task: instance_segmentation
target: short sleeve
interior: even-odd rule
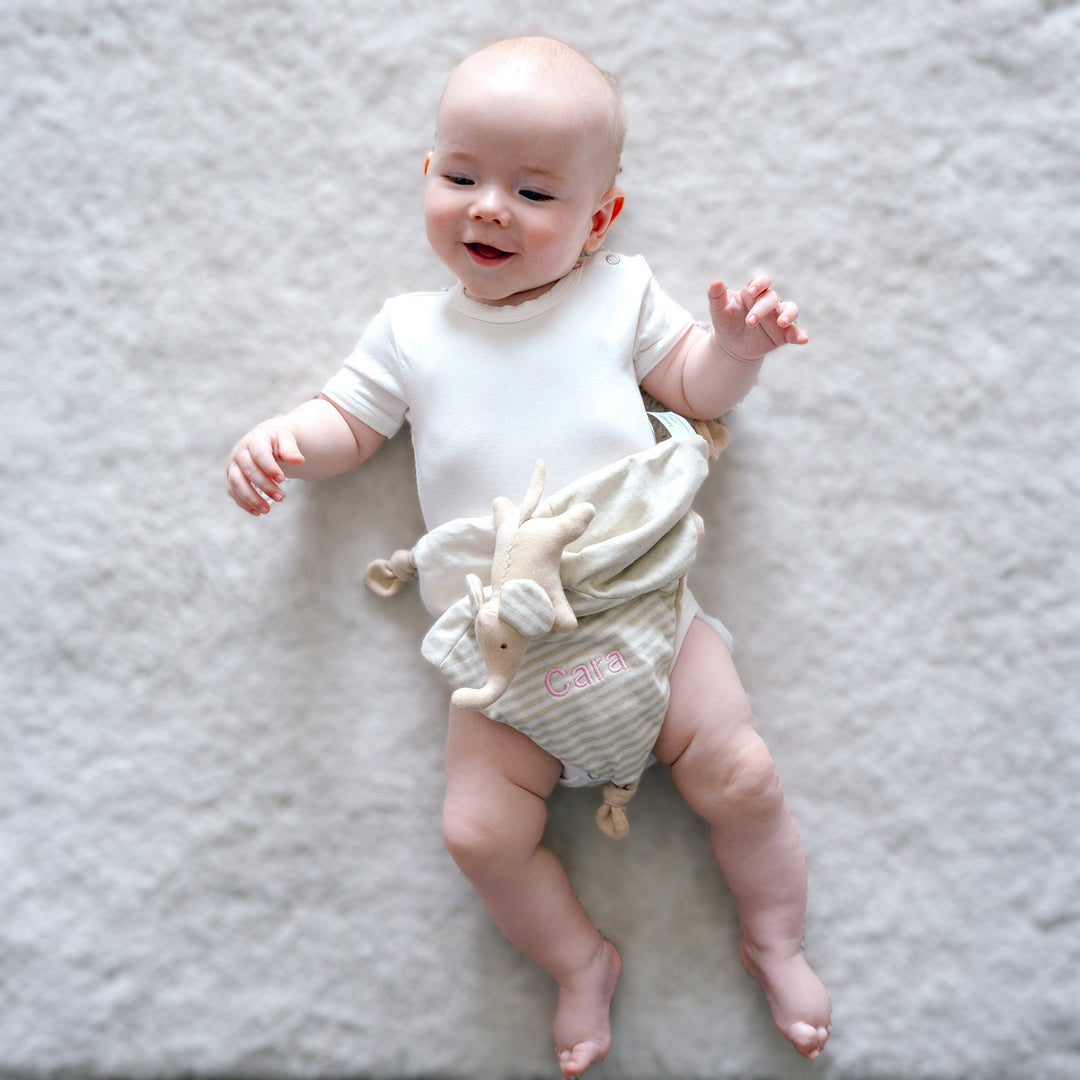
[[[694,324],[694,319],[687,310],[664,293],[650,273],[642,297],[634,349],[634,365],[636,376],[639,383],[665,357]]]
[[[408,411],[408,401],[399,354],[394,337],[389,313],[385,306],[366,328],[359,342],[340,370],[324,385],[323,394],[346,412],[362,421],[384,436],[390,437],[400,428]]]

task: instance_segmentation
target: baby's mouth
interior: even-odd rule
[[[489,245],[474,242],[465,245],[477,261],[491,263],[501,261],[510,257],[512,253],[494,247]]]

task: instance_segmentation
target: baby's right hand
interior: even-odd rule
[[[305,459],[291,430],[284,423],[269,421],[259,425],[243,437],[232,451],[227,468],[228,490],[231,498],[243,509],[255,517],[266,513],[270,510],[270,500],[277,503],[285,497],[280,485],[286,477],[281,465],[302,465]]]

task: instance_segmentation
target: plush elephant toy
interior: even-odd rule
[[[579,502],[557,516],[533,516],[541,500],[545,479],[544,463],[539,461],[520,509],[501,496],[493,502],[493,515],[496,532],[490,596],[486,593],[479,578],[470,574],[467,579],[477,642],[487,670],[487,682],[481,689],[459,688],[450,698],[455,708],[482,711],[490,707],[510,686],[532,637],[551,632],[568,633],[577,626],[577,620],[565,595],[560,574],[561,556],[566,545],[581,537],[596,513],[591,503]]]
[[[493,520],[496,529],[490,594],[475,575],[466,575],[478,646],[487,670],[487,682],[480,688],[461,687],[453,693],[451,701],[456,708],[481,711],[488,708],[506,691],[515,676],[531,638],[550,632],[567,633],[577,627],[577,620],[562,588],[561,559],[564,548],[583,534],[596,513],[591,503],[579,502],[556,516],[533,516],[540,504],[546,473],[543,461],[539,461],[520,509],[501,496],[493,502]],[[418,571],[411,551],[399,550],[389,559],[375,560],[368,566],[364,581],[373,592],[382,597],[394,596]]]

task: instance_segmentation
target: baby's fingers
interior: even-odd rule
[[[302,464],[305,460],[292,433],[286,430],[276,432],[276,446],[274,450],[274,455],[277,461],[282,461],[292,464]]]
[[[779,296],[771,287],[771,279],[766,275],[753,280],[744,291],[744,301],[748,308],[745,321],[748,326],[754,326],[767,316],[779,311],[781,303]]]
[[[230,461],[227,471],[228,493],[233,500],[239,507],[254,516],[258,516],[269,511],[269,505],[259,488],[255,486],[242,470],[236,459]]]
[[[744,312],[747,306],[741,293],[729,291],[722,281],[716,279],[708,289],[708,299],[711,319],[715,328],[728,337],[734,337],[741,331],[744,319]]]
[[[284,496],[279,485],[285,480],[285,474],[279,463],[279,459],[271,442],[253,441],[246,449],[246,454],[242,451],[237,457],[240,467],[249,480],[269,497],[278,499]]]
[[[809,339],[807,333],[795,323],[799,313],[798,305],[792,301],[783,301],[777,309],[777,326],[783,333],[784,342],[790,344],[806,344]]]
[[[745,292],[754,297],[746,317],[747,326],[756,326],[764,321],[768,328],[770,316],[780,336],[772,331],[768,335],[778,343],[805,344],[808,340],[808,335],[795,324],[799,314],[799,307],[794,301],[782,300],[772,287],[770,279],[763,276],[750,283]]]
[[[280,485],[285,480],[285,475],[279,464],[272,441],[268,438],[254,437],[241,442],[233,452],[227,472],[229,483],[229,493],[240,506],[254,514],[264,514],[269,508],[266,500],[281,501],[285,495]]]
[[[748,303],[753,301],[753,299],[765,294],[772,287],[772,280],[770,275],[766,274],[760,274],[751,280],[743,291]]]
[[[781,301],[777,303],[776,312],[776,319],[778,327],[785,328],[794,324],[798,316],[799,312],[797,304],[793,301]]]
[[[728,303],[729,293],[727,288],[722,280],[717,279],[712,282],[707,292],[708,300],[711,306],[716,306],[723,308]]]

